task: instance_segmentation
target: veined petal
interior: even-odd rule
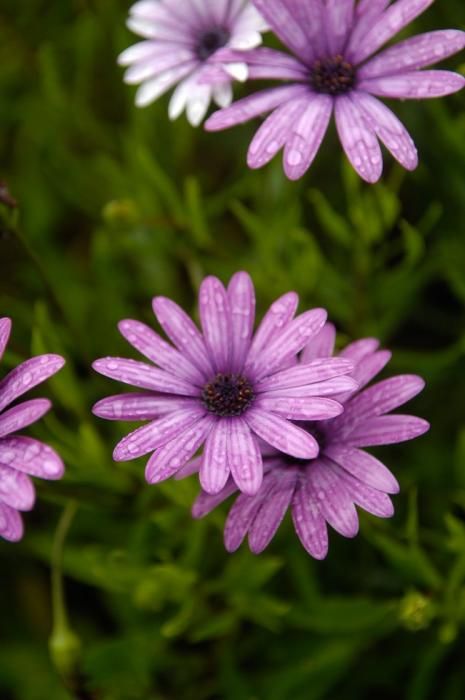
[[[335,400],[324,398],[313,397],[309,398],[287,397],[275,396],[272,394],[264,394],[255,400],[254,405],[256,408],[266,412],[270,411],[284,418],[295,420],[326,420],[340,415],[343,411],[343,406]]]
[[[282,522],[291,503],[294,493],[298,476],[297,470],[289,469],[285,471],[281,469],[275,477],[274,473],[270,475],[274,482],[274,486],[271,491],[263,502],[250,527],[248,537],[250,549],[255,554],[261,553],[269,544],[273,538]]]
[[[372,338],[364,338],[353,342],[346,346],[339,354],[339,356],[351,360],[355,365],[372,353],[373,353],[379,348],[379,340]]]
[[[1,463],[1,448],[0,451],[0,501],[12,508],[22,511],[28,511],[32,509],[35,501],[35,490],[31,480],[26,474],[11,468]]]
[[[218,372],[228,372],[230,368],[230,352],[232,340],[231,333],[231,316],[228,298],[225,288],[216,277],[211,276],[204,279],[201,285],[199,295],[199,309],[204,338],[214,366]]]
[[[185,396],[197,397],[199,394],[199,389],[191,384],[170,374],[165,371],[138,361],[124,358],[109,357],[97,360],[92,365],[95,371],[105,376],[129,385],[164,393],[168,393]]]
[[[373,488],[360,481],[340,468],[334,463],[331,468],[341,479],[351,498],[354,502],[368,512],[378,517],[385,518],[393,517],[394,512],[394,508],[391,500],[387,494]]]
[[[328,47],[332,54],[340,54],[343,50],[354,21],[354,0],[326,0],[326,9],[325,24]]]
[[[258,391],[262,392],[267,391],[272,391],[318,383],[343,375],[351,373],[354,368],[351,361],[343,358],[327,358],[316,359],[306,364],[301,364],[295,367],[277,372],[270,376],[266,377],[259,382],[256,387]]]
[[[287,6],[297,21],[307,38],[307,44],[302,53],[302,57],[309,62],[320,56],[324,55],[328,49],[327,38],[325,28],[326,16],[326,12],[323,0],[312,0],[304,2],[301,0],[287,0]]]
[[[211,512],[233,494],[237,492],[237,487],[233,479],[231,477],[221,491],[215,494],[211,494],[201,490],[192,507],[192,517],[196,519],[203,518]]]
[[[412,416],[395,414],[389,415],[379,416],[365,420],[363,424],[356,427],[353,432],[343,440],[347,445],[359,447],[365,447],[398,443],[410,440],[420,436],[429,430],[429,423],[423,419]]]
[[[331,463],[326,460],[319,458],[307,470],[307,487],[311,495],[315,500],[323,517],[339,534],[351,538],[356,536],[359,526],[357,513],[355,507],[343,480],[331,469]]]
[[[56,480],[62,478],[64,471],[64,465],[59,455],[50,447],[39,441],[29,437],[19,436],[0,438],[0,463],[17,470],[31,475],[50,480]]]
[[[305,60],[308,56],[308,39],[304,30],[285,3],[280,0],[253,0],[255,6],[263,16],[274,32],[281,40],[285,45],[289,47],[292,51]]]
[[[301,355],[301,362],[304,364],[309,363],[317,359],[330,357],[333,355],[334,351],[336,336],[336,329],[332,323],[326,323],[319,333],[315,336],[312,339],[304,348]]]
[[[286,141],[284,156],[284,169],[288,179],[295,180],[303,176],[311,165],[318,152],[327,130],[333,109],[333,99],[328,95],[315,95],[309,102],[305,110],[296,123],[292,130],[292,137]]]
[[[261,438],[266,442],[282,452],[290,455],[299,459],[309,459],[314,458],[318,455],[319,448],[318,444],[314,438],[306,431],[293,424],[287,420],[268,412],[253,408],[244,413],[245,419],[252,430]]]
[[[4,318],[0,318],[0,361],[2,358],[5,350],[10,336],[12,324],[11,320],[6,317],[2,317]]]
[[[132,421],[153,420],[166,414],[191,407],[194,408],[198,405],[195,399],[183,398],[175,396],[169,396],[157,395],[153,393],[126,393],[107,397],[96,403],[92,410],[95,415],[106,420],[125,421],[127,420]]]
[[[355,478],[376,490],[394,494],[399,492],[399,485],[392,473],[388,470],[384,464],[365,451],[336,442],[325,447],[324,452],[325,456],[329,458],[336,463]]]
[[[329,396],[340,403],[343,403],[339,395],[352,394],[358,390],[359,386],[353,378],[348,376],[340,376],[320,382],[302,386],[276,390],[271,390],[259,395],[262,397],[268,397],[273,398],[282,397],[289,398],[312,399],[312,397],[318,397]]]
[[[381,16],[386,7],[390,4],[391,0],[361,0],[356,4],[355,15],[355,21],[350,34],[344,53],[348,61],[355,64],[354,55],[373,25]]]
[[[11,371],[0,383],[0,410],[2,410],[12,402],[31,389],[43,382],[56,373],[62,368],[65,363],[64,359],[58,355],[47,354],[27,360]]]
[[[382,173],[383,164],[381,151],[376,134],[361,110],[357,106],[356,102],[347,96],[341,95],[335,101],[335,113],[337,129],[341,143],[350,162],[358,174],[368,183],[374,183],[378,181]]]
[[[167,70],[155,77],[144,82],[137,91],[135,100],[137,107],[145,107],[160,97],[165,93],[179,81],[195,69],[197,63],[195,60],[191,60]]]
[[[252,344],[246,360],[246,366],[252,365],[259,356],[263,350],[275,336],[277,332],[282,330],[294,317],[298,304],[298,295],[294,292],[289,292],[277,299],[270,307],[264,316],[254,336]]]
[[[240,494],[233,505],[228,515],[225,526],[224,535],[225,546],[228,552],[233,552],[238,549],[245,537],[257,513],[271,491],[273,484],[272,480],[266,479],[263,484],[259,492],[253,496],[249,496],[245,494]]]
[[[14,509],[4,503],[0,502],[0,536],[8,541],[15,542],[21,540],[24,532],[22,519],[19,513]]]
[[[292,518],[296,532],[303,546],[309,554],[317,560],[321,560],[326,557],[328,550],[328,536],[326,523],[311,492],[307,489],[305,485],[301,482],[295,491],[292,503]]]
[[[51,402],[45,399],[35,399],[27,401],[6,411],[0,415],[0,438],[1,438],[14,432],[18,432],[25,427],[29,426],[37,421],[51,409]]]
[[[257,493],[262,483],[263,475],[263,466],[262,457],[256,440],[252,434],[249,426],[246,421],[240,418],[232,418],[230,421],[229,432],[227,444],[229,466],[233,478],[240,491],[248,495],[253,495]]]
[[[465,79],[462,75],[450,71],[438,70],[419,71],[407,72],[397,75],[361,80],[358,88],[374,95],[403,99],[430,99],[455,93],[465,87]]]
[[[200,468],[200,482],[203,489],[209,494],[216,494],[222,491],[229,477],[230,471],[228,456],[228,445],[230,430],[230,419],[219,419],[213,426],[206,440],[203,456]]]
[[[357,384],[356,390],[353,389],[334,396],[335,399],[344,404],[348,401],[351,396],[357,391],[359,392],[387,365],[390,360],[392,355],[390,351],[385,350],[381,350],[368,355],[356,365],[352,375],[351,375]],[[343,422],[341,416],[336,423]],[[333,424],[334,429],[337,424]]]
[[[176,67],[192,60],[193,55],[192,50],[187,47],[178,47],[176,49],[157,54],[155,58],[151,57],[135,63],[128,68],[124,74],[124,81],[126,84],[133,85],[152,79]]]
[[[425,385],[424,380],[416,375],[399,375],[382,381],[366,389],[353,398],[347,406],[344,415],[347,423],[344,422],[344,429],[354,423],[363,423],[366,418],[383,415],[401,406],[421,392]]]
[[[250,347],[255,318],[255,293],[253,283],[249,275],[244,272],[239,272],[232,277],[228,286],[227,293],[229,302],[231,322],[231,339],[232,343],[231,352],[231,360],[230,364],[232,372],[240,372],[243,366]]]

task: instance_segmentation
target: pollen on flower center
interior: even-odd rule
[[[248,380],[244,376],[236,374],[225,374],[219,373],[209,382],[204,387],[202,394],[202,402],[204,406],[209,412],[222,417],[241,416],[251,404],[255,398],[252,386]]]
[[[311,67],[310,76],[310,82],[313,88],[317,92],[332,95],[340,95],[348,92],[354,88],[356,79],[356,71],[353,65],[345,60],[343,56],[339,54],[328,58],[316,60]]]
[[[219,27],[203,32],[198,40],[196,48],[196,53],[198,58],[203,61],[207,60],[208,58],[218,50],[226,45],[230,38],[230,33],[225,28]]]

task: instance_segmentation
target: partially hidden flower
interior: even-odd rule
[[[424,381],[416,375],[399,375],[364,388],[387,364],[391,356],[387,350],[378,350],[379,344],[375,339],[364,339],[348,345],[338,357],[351,360],[355,366],[353,375],[359,386],[358,390],[346,392],[337,397],[344,405],[344,412],[338,417],[319,423],[309,422],[304,427],[320,444],[319,457],[311,460],[294,460],[285,455],[265,450],[264,466],[265,474],[261,488],[255,496],[238,495],[228,515],[224,535],[226,549],[231,552],[236,550],[247,535],[250,548],[256,555],[266,548],[278,529],[287,511],[291,511],[295,530],[304,548],[316,559],[324,559],[328,551],[328,524],[343,536],[351,538],[358,533],[357,506],[381,518],[393,516],[393,505],[389,495],[399,492],[398,482],[385,465],[363,448],[398,443],[418,437],[429,429],[429,424],[421,418],[390,413],[418,394],[424,388]],[[304,350],[301,365],[332,355],[334,350],[335,329],[328,323]],[[193,517],[202,518],[238,490],[230,479],[222,491],[214,496],[202,491],[193,506]],[[178,476],[186,476],[195,471],[197,466],[194,461]]]
[[[27,360],[14,369],[0,381],[0,536],[9,541],[19,541],[23,534],[23,524],[20,512],[32,510],[35,500],[35,490],[30,476],[52,480],[59,479],[63,475],[64,465],[58,454],[50,447],[36,439],[16,434],[21,430],[39,420],[52,407],[48,399],[33,399],[10,406],[26,392],[41,383],[60,370],[64,364],[64,359],[57,355],[47,354]],[[11,321],[7,318],[0,318],[0,360],[3,355],[8,342],[11,330]]]
[[[140,107],[146,106],[177,85],[169,105],[169,118],[176,119],[185,109],[190,123],[196,127],[204,118],[212,98],[220,108],[229,105],[232,99],[231,82],[233,78],[243,81],[247,78],[247,67],[240,57],[232,63],[212,65],[212,59],[219,48],[226,47],[240,51],[258,46],[261,42],[261,33],[266,27],[265,22],[254,7],[246,0],[151,0],[141,0],[132,6],[128,23],[130,30],[146,39],[123,51],[118,60],[121,65],[128,66],[124,80],[130,84],[141,84],[136,95],[136,105]],[[202,77],[207,70],[211,83],[202,83]]]
[[[313,458],[319,453],[317,439],[290,420],[323,420],[341,414],[342,405],[328,396],[355,388],[355,381],[347,376],[354,367],[346,358],[318,358],[308,365],[296,366],[296,356],[308,341],[320,331],[326,320],[326,312],[321,309],[310,310],[294,318],[298,301],[296,293],[285,294],[272,305],[254,335],[255,297],[253,282],[247,273],[239,272],[233,276],[227,289],[216,277],[207,277],[200,286],[199,305],[202,333],[181,308],[168,298],[156,297],[153,301],[153,310],[161,326],[173,345],[166,342],[148,326],[133,320],[122,321],[118,328],[127,341],[154,364],[113,357],[97,360],[93,366],[100,374],[146,390],[142,393],[118,395],[101,400],[93,409],[96,415],[111,420],[146,420],[150,422],[131,433],[118,444],[114,452],[115,461],[127,461],[152,453],[145,470],[148,483],[157,483],[174,475],[205,445],[200,462],[200,482],[206,491],[214,494],[222,490],[230,475],[240,490],[249,494],[256,494],[262,482],[263,466],[257,437],[294,458]]]
[[[394,113],[377,98],[422,99],[439,97],[459,91],[465,84],[464,76],[446,70],[422,70],[463,49],[465,45],[465,32],[451,30],[441,30],[414,36],[377,53],[387,42],[431,5],[434,0],[359,0],[254,0],[255,5],[281,40],[293,52],[293,56],[268,48],[259,48],[246,53],[250,79],[281,79],[286,85],[267,89],[242,99],[212,115],[205,125],[208,131],[217,131],[248,121],[257,116],[271,112],[255,134],[248,151],[248,163],[251,168],[260,168],[284,148],[284,172],[292,180],[302,177],[311,165],[320,147],[333,114],[341,143],[352,166],[365,181],[373,184],[381,177],[383,165],[380,141],[401,165],[411,171],[418,165],[417,151],[410,135]],[[236,60],[234,51],[221,51],[217,60]]]

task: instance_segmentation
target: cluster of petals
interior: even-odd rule
[[[24,362],[7,374],[0,382],[0,536],[9,541],[18,541],[23,536],[23,524],[20,512],[32,510],[35,500],[35,490],[30,476],[46,479],[59,479],[63,475],[64,467],[62,460],[52,448],[35,439],[17,434],[21,430],[39,420],[51,407],[50,400],[38,398],[11,405],[26,392],[41,383],[60,370],[64,363],[63,358],[57,355],[49,354],[35,357]],[[3,355],[8,342],[11,330],[11,321],[7,318],[0,318],[0,361]]]
[[[148,105],[170,89],[176,86],[169,104],[169,118],[176,119],[185,109],[190,124],[197,126],[204,118],[212,99],[220,108],[229,105],[232,100],[232,79],[243,81],[247,78],[247,67],[240,56],[234,61],[223,65],[212,61],[218,49],[225,47],[238,51],[254,48],[261,43],[261,33],[266,27],[263,19],[248,0],[141,0],[131,7],[128,28],[145,39],[125,50],[119,57],[119,64],[129,67],[125,74],[125,81],[130,84],[140,84],[136,96],[136,104],[141,107]]]
[[[374,339],[363,339],[347,346],[338,356],[353,361],[358,389],[340,394],[337,399],[344,404],[344,414],[319,424],[307,424],[306,429],[319,440],[321,449],[318,457],[314,460],[294,462],[285,455],[265,449],[265,475],[261,488],[255,496],[238,495],[228,515],[224,534],[227,551],[235,551],[247,535],[250,549],[257,554],[266,548],[278,529],[286,513],[290,509],[295,529],[304,548],[315,558],[323,560],[328,550],[328,524],[344,537],[354,537],[358,531],[357,505],[377,517],[386,518],[393,515],[393,505],[389,495],[399,492],[398,482],[386,466],[363,448],[398,443],[418,437],[429,429],[428,423],[421,418],[390,413],[419,393],[424,388],[424,381],[416,375],[399,375],[365,387],[387,364],[391,355],[387,350],[379,350],[379,343]],[[327,324],[303,351],[300,366],[333,355],[335,332],[332,324]],[[238,490],[230,479],[222,491],[214,496],[202,490],[193,507],[194,518],[204,517]],[[179,476],[186,476],[195,471],[196,465],[192,464]]]
[[[304,365],[297,364],[297,354],[324,326],[327,315],[323,309],[313,309],[295,317],[298,301],[296,293],[287,293],[274,302],[254,333],[255,295],[252,280],[246,272],[239,272],[232,277],[227,288],[215,277],[207,277],[200,286],[199,309],[202,333],[182,309],[169,299],[157,296],[153,301],[153,312],[172,345],[146,325],[137,321],[125,320],[119,324],[120,333],[151,363],[130,359],[109,357],[95,361],[93,367],[101,374],[145,391],[108,397],[97,403],[93,410],[97,416],[111,420],[150,421],[121,440],[114,450],[114,460],[126,461],[152,453],[146,467],[146,478],[149,483],[156,483],[174,476],[205,446],[199,461],[200,482],[205,491],[214,494],[222,490],[230,476],[239,489],[246,494],[255,494],[260,488],[263,477],[263,463],[259,440],[296,459],[311,459],[318,455],[319,446],[314,437],[292,421],[317,421],[337,417],[342,411],[342,404],[333,397],[356,387],[355,379],[348,376],[354,367],[348,358],[318,358]]]
[[[407,130],[395,115],[378,97],[415,100],[440,97],[461,90],[465,83],[464,76],[445,70],[423,70],[463,49],[465,45],[465,32],[451,30],[439,30],[412,37],[379,51],[391,39],[430,6],[434,0],[276,0],[252,0],[271,28],[293,55],[269,48],[256,48],[246,53],[250,79],[268,79],[284,81],[285,85],[265,89],[242,99],[212,115],[205,125],[209,131],[222,130],[270,112],[256,133],[248,149],[248,163],[251,168],[263,167],[283,148],[284,171],[289,179],[298,179],[308,170],[318,152],[333,114],[341,144],[352,166],[365,181],[375,183],[382,174],[383,163],[381,142],[401,165],[411,171],[419,164],[416,148]],[[237,61],[237,52],[224,48],[215,56],[219,62]]]

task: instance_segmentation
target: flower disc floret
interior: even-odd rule
[[[323,94],[336,95],[340,95],[349,92],[354,88],[356,81],[356,72],[352,64],[344,59],[343,55],[339,54],[328,58],[319,59],[314,62],[311,68],[310,75],[310,83],[315,92]]]
[[[252,403],[254,399],[254,394],[252,385],[244,376],[236,374],[223,374],[219,373],[209,382],[205,386],[202,393],[202,402],[208,412],[220,417],[230,417],[242,415]]]

